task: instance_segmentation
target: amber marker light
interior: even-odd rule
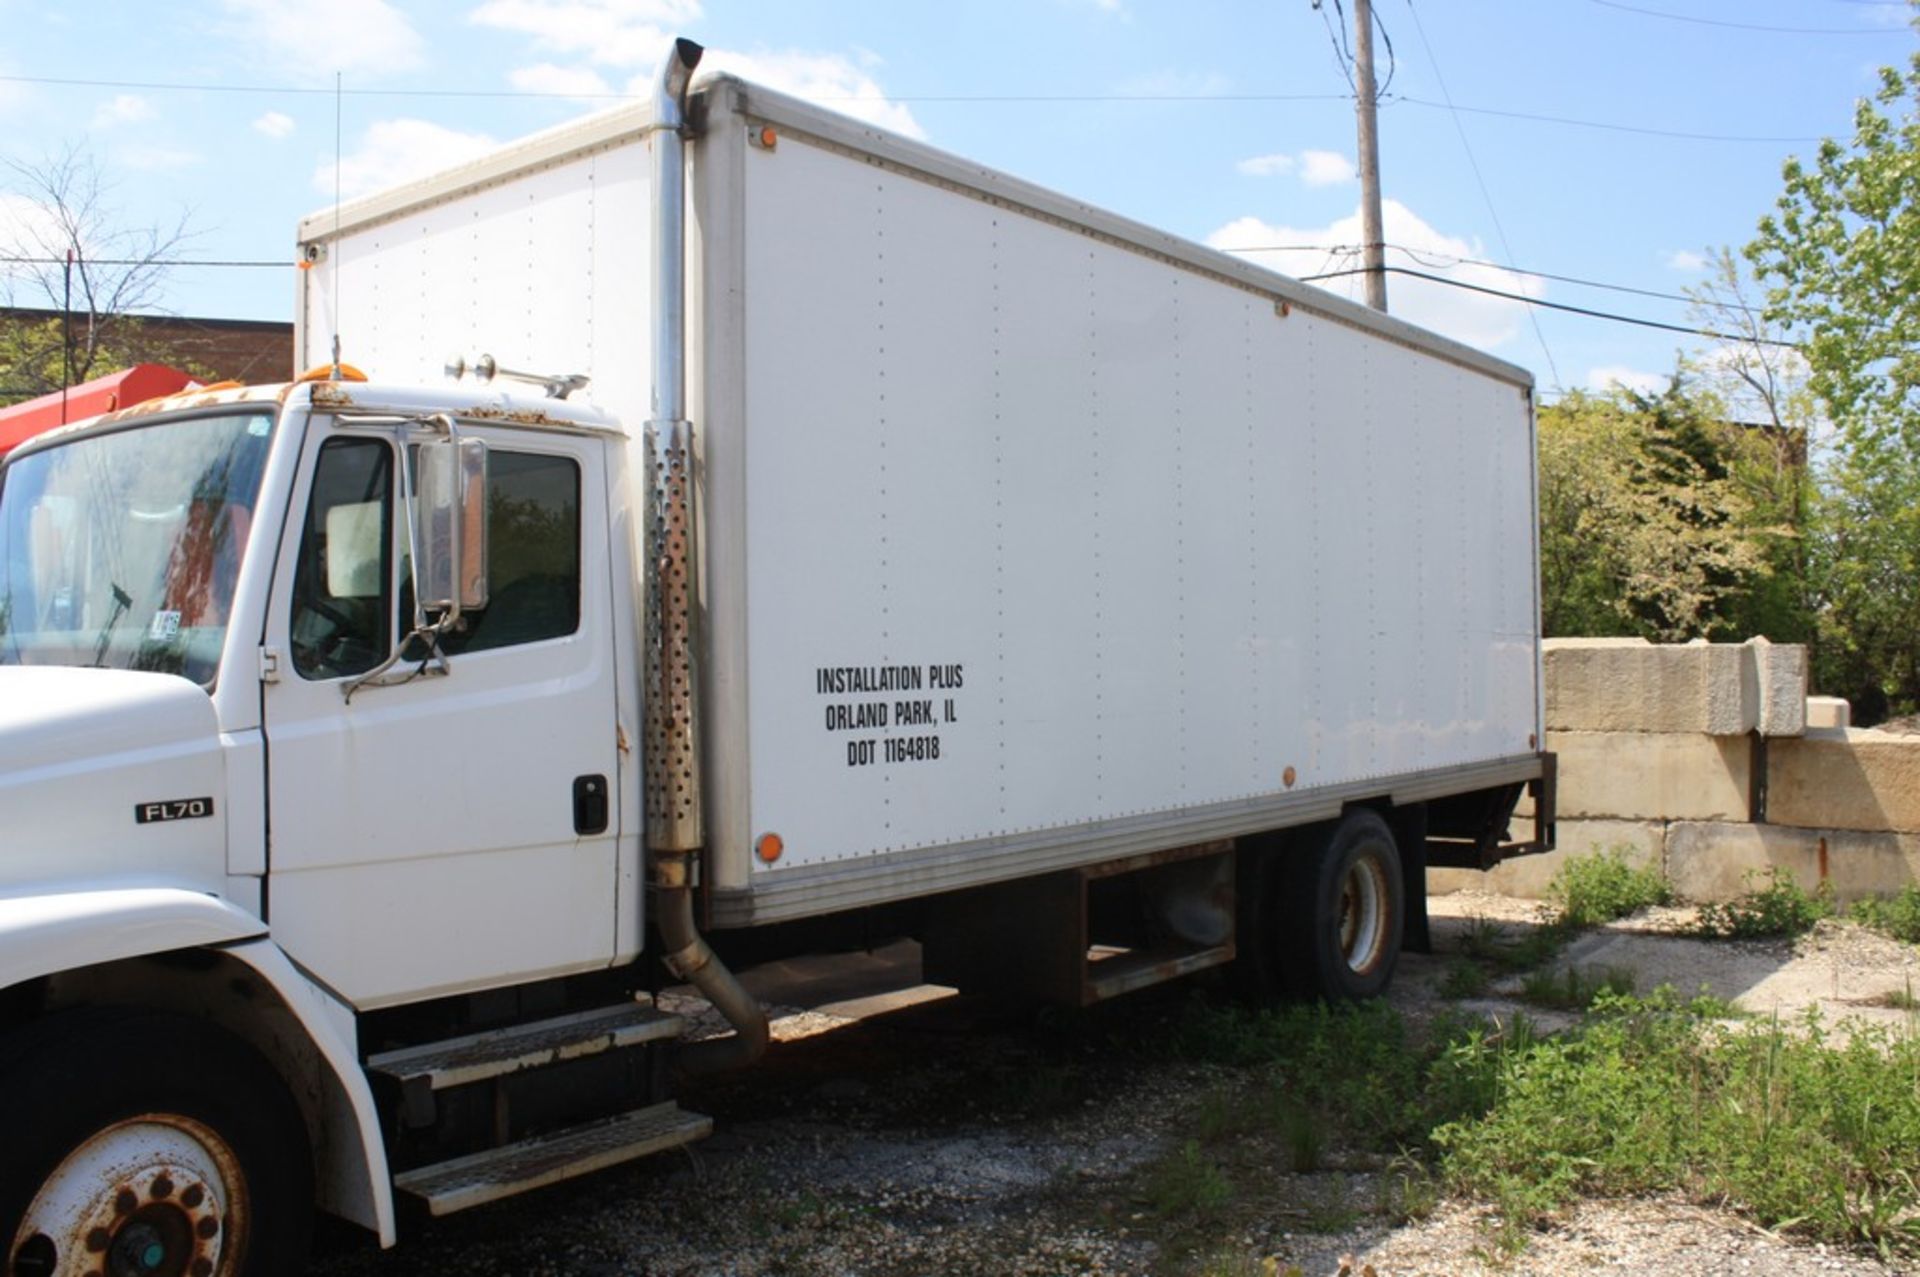
[[[756,842],[755,848],[757,856],[762,862],[770,865],[779,860],[784,851],[784,840],[776,833],[769,832],[760,836]]]

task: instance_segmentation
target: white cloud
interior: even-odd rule
[[[1671,379],[1668,375],[1640,370],[1623,365],[1607,365],[1588,369],[1585,386],[1592,391],[1606,392],[1616,386],[1650,395],[1656,395],[1666,391]]]
[[[840,55],[795,50],[747,53],[721,49],[708,52],[701,67],[721,70],[917,140],[927,136],[907,105],[888,100],[883,88],[867,69]],[[650,76],[641,85],[651,84]]]
[[[1241,160],[1236,165],[1237,172],[1247,176],[1265,177],[1289,174],[1295,170],[1296,162],[1293,156],[1286,154],[1269,154]]]
[[[278,111],[269,111],[254,119],[251,126],[255,131],[271,139],[280,140],[292,134],[296,127],[295,121],[290,117]]]
[[[1344,154],[1320,150],[1306,150],[1301,153],[1299,160],[1301,180],[1307,185],[1316,187],[1340,184],[1354,180],[1356,173],[1353,163]]]
[[[614,92],[600,74],[587,67],[564,67],[545,62],[515,69],[509,73],[509,81],[516,90],[523,92],[586,98],[606,95]]]
[[[1495,349],[1516,336],[1525,320],[1525,304],[1428,281],[1388,275],[1389,310],[1396,316],[1482,349]],[[1227,224],[1208,236],[1206,242],[1215,248],[1258,250],[1237,254],[1295,277],[1359,265],[1360,219],[1358,212],[1321,228],[1294,228],[1271,224],[1249,215]],[[1528,297],[1544,296],[1543,282],[1496,267],[1461,263],[1458,259],[1485,257],[1481,243],[1445,235],[1396,200],[1383,200],[1384,239],[1396,247],[1388,251],[1388,262],[1467,283]],[[1319,282],[1320,286],[1357,300],[1363,295],[1363,279],[1358,274]],[[1275,246],[1314,247],[1318,254],[1276,250]]]
[[[343,200],[379,191],[456,166],[495,149],[498,143],[488,135],[460,132],[425,120],[401,118],[377,122],[368,128],[358,149],[341,159],[339,188]],[[333,163],[325,162],[313,174],[313,188],[331,198],[335,188]]]
[[[581,56],[595,64],[629,69],[650,68],[660,61],[672,33],[698,20],[703,15],[700,0],[489,0],[469,12],[469,22],[532,37],[533,47],[561,55]]]
[[[332,72],[378,74],[411,70],[423,64],[424,42],[405,14],[387,0],[329,0],[324,7],[309,0],[221,0],[230,19],[224,32],[246,44],[261,63],[270,63],[310,79]]]
[[[0,193],[0,252],[10,256],[56,256],[67,244],[67,237],[57,217],[41,202],[23,195]]]
[[[1675,250],[1666,254],[1665,263],[1668,268],[1683,273],[1697,273],[1707,268],[1708,260],[1703,254],[1689,250]]]
[[[530,37],[531,47],[554,58],[511,71],[509,81],[522,90],[582,95],[610,92],[594,66],[633,73],[623,90],[640,95],[651,91],[654,74],[675,34],[698,21],[704,12],[700,0],[485,0],[467,15],[473,24]],[[881,60],[868,49],[856,49],[852,56],[795,49],[742,51],[708,48],[701,69],[725,71],[914,138],[926,136],[907,106],[890,100],[874,75]]]
[[[154,118],[155,110],[148,100],[136,94],[120,94],[97,105],[93,114],[91,128],[98,130],[145,121]]]

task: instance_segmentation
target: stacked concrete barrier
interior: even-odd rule
[[[1896,890],[1916,880],[1920,864],[1920,738],[1848,728],[1845,701],[1806,697],[1806,649],[1757,639],[1744,644],[1653,645],[1642,640],[1557,639],[1544,644],[1547,747],[1559,755],[1557,851],[1507,862],[1490,873],[1435,869],[1429,883],[1435,893],[1479,885],[1518,896],[1541,896],[1567,857],[1618,849],[1637,865],[1659,867],[1684,900],[1725,900],[1742,893],[1752,876],[1776,867],[1788,870],[1809,890],[1828,881],[1842,900]],[[1515,836],[1529,837],[1531,812],[1524,809]]]

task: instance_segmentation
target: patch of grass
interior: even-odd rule
[[[1498,925],[1484,918],[1474,918],[1460,938],[1460,952],[1467,958],[1506,972],[1521,972],[1542,966],[1557,956],[1571,938],[1573,929],[1557,923],[1529,927],[1518,935],[1510,934]]]
[[[1438,985],[1440,995],[1454,1001],[1479,997],[1485,993],[1491,982],[1491,976],[1484,965],[1471,959],[1462,957],[1450,962],[1446,968]]]
[[[1146,1206],[1160,1218],[1211,1219],[1232,1199],[1232,1187],[1224,1172],[1203,1153],[1197,1140],[1188,1140],[1172,1153],[1161,1158],[1149,1171],[1144,1186]]]
[[[1640,868],[1629,863],[1627,848],[1617,847],[1605,852],[1567,858],[1548,885],[1547,897],[1558,905],[1560,922],[1566,926],[1578,928],[1600,925],[1632,914],[1648,906],[1670,904],[1673,897],[1669,884],[1657,869]]]
[[[1920,887],[1909,885],[1895,896],[1864,899],[1855,903],[1848,912],[1848,916],[1873,929],[1905,943],[1920,944]]]
[[[1834,1243],[1867,1243],[1887,1253],[1920,1254],[1920,1188],[1911,1169],[1920,1162],[1920,1036],[1855,1025],[1843,1041],[1831,1041],[1814,1015],[1800,1025],[1730,1026],[1703,1019],[1694,1005],[1664,991],[1643,999],[1603,996],[1581,1029],[1507,1053],[1498,1070],[1498,1101],[1484,1116],[1450,1123],[1434,1135],[1448,1186],[1487,1199],[1511,1228],[1525,1228],[1583,1194],[1620,1196],[1672,1190],[1741,1203],[1766,1225]]]
[[[1835,913],[1831,886],[1823,882],[1815,893],[1807,893],[1785,870],[1772,868],[1764,885],[1757,885],[1754,873],[1747,874],[1748,890],[1731,902],[1702,905],[1695,928],[1697,934],[1707,938],[1736,939],[1796,936],[1810,930],[1819,920]]]
[[[1350,1185],[1345,1176],[1337,1174],[1329,1177],[1324,1195],[1316,1196],[1306,1207],[1300,1222],[1303,1231],[1314,1233],[1329,1234],[1344,1232],[1353,1227],[1361,1213],[1352,1201]]]
[[[1275,1096],[1274,1113],[1274,1127],[1286,1154],[1289,1167],[1295,1174],[1305,1174],[1319,1169],[1325,1155],[1327,1139],[1326,1122],[1319,1112],[1298,1102],[1288,1095],[1283,1094]]]
[[[1633,993],[1636,982],[1636,975],[1627,968],[1583,968],[1568,966],[1560,969],[1541,969],[1529,974],[1522,984],[1522,998],[1536,1005],[1561,1010],[1586,1010],[1600,994],[1623,995]]]

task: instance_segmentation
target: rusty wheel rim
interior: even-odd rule
[[[1342,955],[1351,972],[1365,976],[1375,969],[1383,958],[1389,929],[1386,911],[1389,893],[1384,869],[1374,855],[1361,854],[1342,877],[1338,922],[1338,939]]]
[[[100,1130],[74,1148],[41,1184],[12,1241],[10,1273],[22,1277],[232,1277],[244,1248],[250,1213],[244,1179],[232,1146],[213,1129],[184,1115],[155,1113],[130,1118]]]

